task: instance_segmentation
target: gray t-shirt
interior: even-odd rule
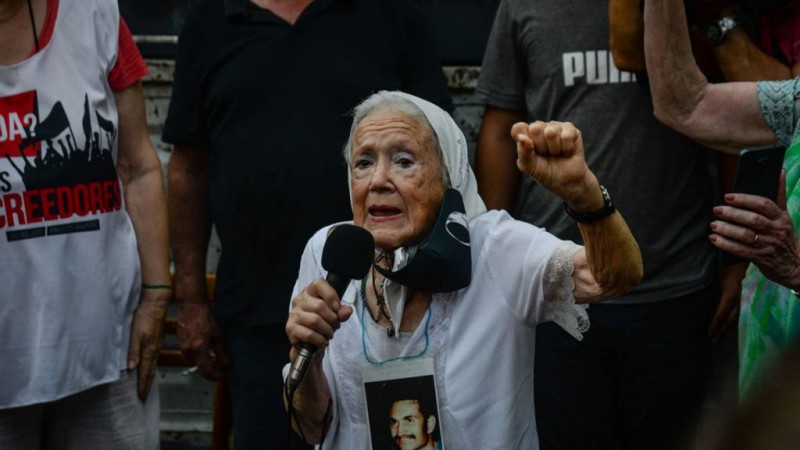
[[[583,133],[588,165],[610,193],[615,204],[625,217],[642,251],[645,273],[644,281],[629,295],[612,301],[629,303],[658,301],[692,293],[708,285],[715,275],[716,253],[708,241],[712,192],[717,188],[709,175],[709,154],[707,150],[659,123],[652,114],[652,103],[646,90],[633,74],[619,71],[615,66],[609,48],[609,39],[607,2],[564,0],[505,0],[500,3],[481,72],[476,98],[481,103],[508,110],[526,110],[529,120],[556,120],[573,122]],[[581,242],[578,226],[563,211],[562,202],[528,177],[524,177],[517,196],[513,217],[542,227],[562,238]]]

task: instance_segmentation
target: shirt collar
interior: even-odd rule
[[[254,9],[258,11],[259,8],[248,0],[224,0],[226,18],[230,19],[235,18],[243,18],[248,19],[252,18],[252,13],[248,13]],[[309,4],[309,12],[325,9],[337,0],[314,0],[310,6]],[[347,3],[355,3],[357,0],[348,0]]]

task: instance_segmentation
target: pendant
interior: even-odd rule
[[[395,330],[393,325],[388,328],[387,327],[386,333],[389,338],[394,337],[395,333]]]

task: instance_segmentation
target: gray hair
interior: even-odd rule
[[[442,178],[445,187],[449,187],[451,183],[448,170],[437,133],[422,110],[412,102],[394,92],[384,90],[373,94],[356,106],[353,111],[353,120],[348,138],[343,150],[343,155],[349,171],[352,163],[352,144],[356,128],[366,118],[371,114],[380,110],[386,110],[414,118],[420,122],[428,132],[431,139],[437,150],[441,164]]]

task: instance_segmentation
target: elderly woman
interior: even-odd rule
[[[788,81],[746,82],[710,84],[698,68],[693,58],[682,0],[647,0],[645,4],[645,39],[646,59],[656,116],[666,124],[695,140],[724,152],[736,154],[743,148],[779,143],[788,148],[784,158],[785,176],[781,177],[778,201],[743,193],[726,194],[725,205],[715,207],[714,212],[720,219],[711,223],[710,241],[719,248],[751,261],[742,285],[742,312],[740,318],[740,392],[745,396],[760,382],[777,358],[777,350],[782,349],[800,333],[800,313],[796,291],[800,289],[800,250],[796,236],[800,215],[800,123],[800,77]]]
[[[468,163],[465,138],[448,114],[431,103],[403,93],[383,91],[373,95],[357,107],[345,156],[349,166],[354,224],[366,228],[375,239],[375,265],[364,280],[354,280],[340,299],[324,278],[325,272],[318,263],[329,228],[323,229],[310,240],[303,256],[286,331],[294,347],[289,355],[293,362],[301,345],[308,342],[320,349],[293,400],[298,430],[310,443],[322,443],[325,449],[370,449],[370,430],[363,382],[369,374],[390,367],[399,372],[425,358],[432,361],[439,412],[438,424],[446,449],[538,449],[533,402],[533,368],[536,324],[552,319],[578,339],[588,326],[583,304],[626,292],[639,282],[643,272],[639,249],[621,215],[586,164],[580,131],[568,123],[517,123],[511,131],[518,144],[519,168],[564,200],[566,211],[579,221],[586,247],[560,240],[541,229],[514,220],[503,211],[486,211]],[[455,189],[463,200],[469,250],[464,257],[446,256],[439,264],[397,283],[401,269],[414,266],[440,215],[454,216],[442,203]],[[460,284],[439,275],[464,264],[472,280]]]

